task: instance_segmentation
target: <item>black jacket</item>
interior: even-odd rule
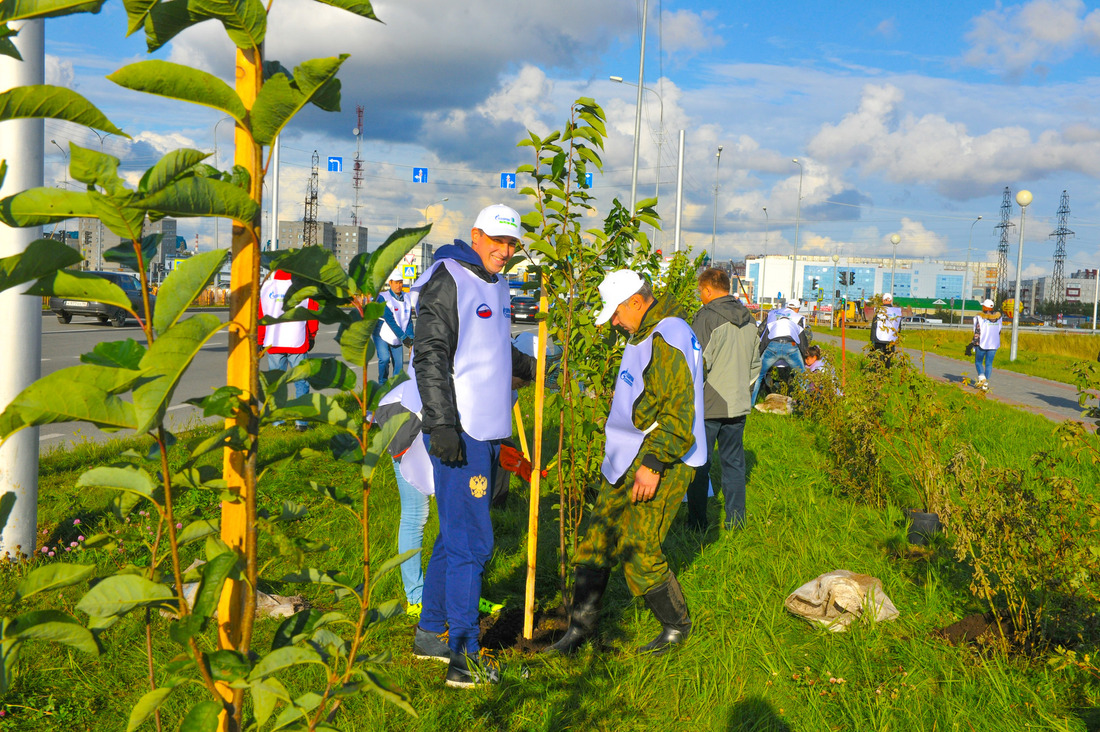
[[[445,426],[461,427],[457,408],[453,382],[453,363],[458,340],[457,284],[446,267],[439,267],[420,289],[416,305],[417,317],[413,349],[412,365],[415,371],[418,390],[422,401],[423,431],[429,435],[434,428]],[[433,259],[453,259],[487,282],[495,282],[498,276],[490,273],[484,268],[478,255],[464,242],[456,239],[454,245],[441,247]],[[525,381],[534,381],[537,360],[512,346],[512,373],[499,375],[503,380],[516,376]]]

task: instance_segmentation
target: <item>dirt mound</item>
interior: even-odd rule
[[[993,612],[975,613],[947,626],[934,630],[931,635],[943,638],[954,645],[991,639],[997,637],[999,631]]]
[[[524,653],[537,653],[560,638],[566,629],[568,624],[564,608],[559,606],[544,612],[536,612],[534,619],[533,636],[530,640],[523,638],[523,624],[524,616],[522,608],[506,608],[496,615],[482,617],[480,623],[481,634],[480,645],[491,650],[517,650]]]

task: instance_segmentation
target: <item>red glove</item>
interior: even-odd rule
[[[513,473],[525,481],[530,482],[532,470],[532,465],[530,461],[523,456],[522,452],[508,445],[502,445],[500,449],[499,458],[500,466],[506,470]],[[547,470],[542,470],[540,476],[547,477]]]

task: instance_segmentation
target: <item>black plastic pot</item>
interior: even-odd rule
[[[942,531],[943,526],[937,514],[905,509],[904,514],[910,522],[907,537],[910,544],[925,545],[931,536]]]

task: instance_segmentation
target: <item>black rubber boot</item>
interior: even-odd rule
[[[586,642],[596,634],[602,598],[608,584],[610,568],[592,568],[578,565],[576,570],[569,626],[564,636],[545,650],[549,653],[558,653],[564,655],[572,655]]]
[[[640,652],[655,655],[663,654],[685,641],[690,634],[692,626],[685,598],[675,575],[671,575],[668,581],[652,589],[644,595],[644,600],[653,614],[662,625],[662,631],[653,641],[639,649]]]

